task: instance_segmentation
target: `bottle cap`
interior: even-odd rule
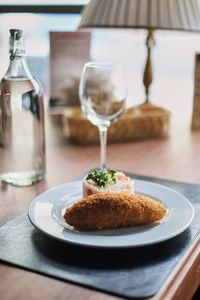
[[[10,33],[11,37],[15,37],[13,38],[18,39],[23,35],[23,31],[19,29],[10,29]]]

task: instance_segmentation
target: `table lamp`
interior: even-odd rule
[[[168,126],[170,114],[169,111],[154,105],[149,101],[149,88],[153,80],[153,76],[151,58],[151,51],[154,44],[155,43],[153,35],[154,30],[158,29],[160,30],[193,31],[200,31],[200,9],[198,0],[91,0],[88,5],[84,8],[79,27],[110,28],[122,28],[145,29],[148,31],[146,40],[147,54],[146,63],[144,71],[143,80],[146,95],[144,103],[132,109],[132,114],[140,115],[142,117],[146,117],[150,118],[151,123],[146,122],[148,127],[147,136],[164,135],[162,136],[168,135]],[[158,122],[162,128],[155,133],[155,125],[158,129]],[[153,124],[152,131],[149,126],[150,123]],[[144,137],[143,132],[140,137]]]

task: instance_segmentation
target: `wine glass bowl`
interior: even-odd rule
[[[85,113],[87,118],[97,127],[102,126],[108,127],[117,120],[124,110],[125,106],[126,96],[125,82],[122,70],[121,70],[120,66],[109,64],[94,63],[86,63],[84,66],[81,78],[79,92],[80,100],[82,108]]]
[[[81,77],[79,88],[79,95],[81,106],[88,120],[93,124],[98,127],[100,135],[101,153],[101,169],[106,169],[106,154],[107,132],[108,127],[115,122],[116,122],[125,109],[126,101],[126,86],[123,72],[120,66],[113,64],[106,64],[102,63],[88,62],[84,66]]]

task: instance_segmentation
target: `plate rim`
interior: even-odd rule
[[[35,228],[42,232],[46,235],[57,240],[70,244],[77,246],[96,248],[112,249],[116,248],[134,248],[148,246],[160,243],[173,238],[177,236],[186,230],[190,225],[194,217],[194,208],[191,202],[183,195],[174,189],[158,183],[153,182],[146,180],[138,179],[134,179],[135,184],[137,183],[150,185],[165,190],[172,192],[180,197],[184,199],[184,200],[190,208],[191,212],[191,217],[184,226],[167,236],[162,237],[157,240],[153,240],[148,242],[142,242],[138,244],[131,244],[123,245],[125,244],[119,245],[121,244],[115,245],[95,244],[87,243],[80,241],[76,241],[67,239],[63,236],[59,236],[51,233],[47,231],[37,224],[36,220],[33,220],[31,212],[35,204],[37,203],[41,196],[45,196],[45,195],[57,190],[64,188],[71,184],[81,184],[81,180],[73,181],[60,185],[51,188],[42,193],[35,197],[29,205],[28,214],[28,218]],[[50,216],[53,221],[59,226],[64,227],[55,221],[52,217],[52,210],[51,208]],[[65,195],[61,196],[64,197]],[[53,204],[53,202],[50,203]]]

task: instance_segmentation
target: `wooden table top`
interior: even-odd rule
[[[108,159],[108,166],[122,171],[135,173],[148,176],[194,183],[200,183],[200,174],[199,170],[200,162],[200,132],[192,132],[190,128],[190,123],[189,118],[185,121],[181,116],[179,120],[173,120],[170,132],[170,137],[167,139],[154,139],[129,143],[109,144],[107,153]],[[0,223],[3,223],[27,210],[30,203],[35,196],[52,187],[58,185],[81,178],[87,171],[99,165],[99,145],[87,146],[80,146],[71,144],[63,138],[60,121],[59,117],[51,117],[47,114],[46,138],[47,150],[46,148],[47,170],[45,180],[38,183],[30,187],[19,188],[11,186],[2,186],[0,192]],[[109,295],[84,288],[13,267],[2,264],[0,266],[0,297],[2,300],[13,299],[18,299],[22,300],[27,299],[56,299],[109,300],[118,298]],[[155,297],[150,300],[165,299],[182,299],[186,300],[190,299],[200,283],[199,269],[200,261],[200,239],[196,239],[186,256],[169,279],[162,291]]]

